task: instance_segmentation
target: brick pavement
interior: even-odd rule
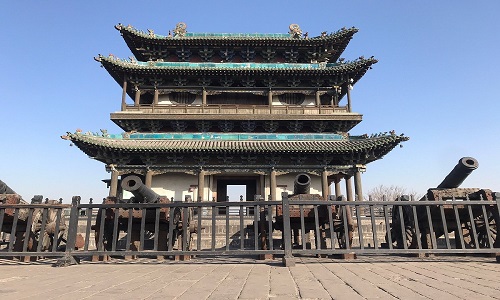
[[[271,261],[257,261],[246,258],[232,258],[220,259],[198,258],[188,262],[160,262],[143,258],[133,262],[115,260],[111,263],[96,263],[84,262],[80,265],[62,268],[52,268],[49,261],[33,263],[29,265],[0,259],[0,299],[26,299],[35,297],[46,299],[247,299],[438,299],[500,299],[500,265],[491,258],[467,257],[439,257],[422,259],[390,256],[368,256],[349,261],[311,258],[296,258],[297,266],[289,268],[282,267],[279,260]]]

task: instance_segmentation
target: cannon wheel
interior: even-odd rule
[[[402,206],[403,213],[402,217],[399,212],[399,208],[396,204],[392,210],[392,215],[391,230],[390,230],[393,248],[400,249],[404,249],[404,243],[406,242],[407,249],[412,249],[417,248],[417,238],[414,223],[412,212],[410,207],[406,206]],[[401,229],[401,216],[403,219],[405,228],[404,229],[404,239],[403,237],[403,233]],[[386,243],[389,243],[388,234],[386,232]]]
[[[54,234],[49,234],[47,231],[47,227],[51,225],[57,223],[56,214],[50,212],[50,209],[47,213],[44,232],[41,232],[42,223],[43,217],[43,209],[35,209],[33,215],[33,219],[31,225],[31,234],[30,238],[29,247],[30,251],[36,251],[41,242],[41,251],[45,251],[52,252],[53,246],[56,242],[56,251],[64,251],[66,246],[67,235],[67,231],[63,228],[64,222],[64,216],[61,216],[60,225],[58,236],[54,236]]]
[[[353,222],[349,216],[351,215],[351,210],[348,206],[346,210],[348,215],[347,217],[348,235],[347,239],[346,238],[344,226],[344,216],[343,211],[340,206],[336,206],[334,211],[338,211],[338,213],[334,213],[333,217],[334,221],[334,228],[337,235],[339,247],[341,249],[347,249],[347,240],[351,249],[352,247],[353,235],[354,231],[354,227]]]
[[[336,230],[338,238],[339,248],[342,249],[347,249],[346,238],[343,226],[342,225],[338,231]],[[353,234],[351,230],[349,230],[348,233],[349,248],[353,248],[352,247]]]
[[[497,228],[495,220],[495,215],[490,211],[492,210],[486,209],[487,214],[489,229],[486,225],[484,216],[481,214],[475,218],[474,217],[474,222],[478,239],[478,244],[479,248],[488,248],[491,246],[489,236],[494,243],[497,237]],[[476,248],[476,245],[471,224],[467,221],[464,225],[464,240],[466,248]]]
[[[188,213],[186,219],[182,214],[182,210],[177,208],[175,209],[174,216],[174,221],[173,223],[175,227],[173,231],[173,235],[171,243],[174,248],[177,240],[178,250],[182,250],[182,236],[184,232],[183,226],[187,226],[186,246],[186,250],[188,251],[192,250],[191,244],[192,234],[191,230],[192,222],[194,222],[193,210],[188,208]],[[179,224],[183,224],[180,227]]]
[[[187,228],[186,245],[186,249],[187,251],[191,251],[192,249],[192,240],[193,236],[192,234],[194,229],[196,225],[194,217],[194,212],[192,208],[188,208],[188,214],[186,224]]]

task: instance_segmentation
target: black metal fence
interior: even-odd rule
[[[125,203],[82,204],[79,197],[73,197],[71,205],[56,204],[0,204],[0,257],[16,257],[27,260],[43,257],[62,257],[62,263],[71,264],[74,257],[91,257],[95,259],[104,259],[109,256],[132,258],[136,256],[188,259],[194,256],[282,256],[284,266],[294,265],[293,257],[303,255],[334,256],[351,256],[373,254],[411,254],[420,255],[472,253],[495,254],[500,253],[500,240],[497,234],[497,225],[500,221],[500,197],[498,193],[494,194],[493,200],[405,201],[383,201],[347,202],[340,199],[314,200],[298,197],[291,199],[284,193],[281,201],[203,202]],[[219,215],[218,210],[230,210],[238,213]]]

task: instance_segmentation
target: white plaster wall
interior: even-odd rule
[[[164,174],[153,176],[152,181],[152,189],[161,196],[165,196],[169,198],[169,199],[173,197],[175,201],[184,201],[185,197],[189,195],[195,201],[197,194],[197,176],[181,173],[170,173],[168,174]]]

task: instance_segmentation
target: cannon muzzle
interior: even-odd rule
[[[143,203],[155,203],[159,201],[160,195],[159,195],[151,189],[143,184],[142,180],[136,175],[132,175],[122,179],[121,185],[123,189],[132,193],[135,198],[134,202]]]
[[[478,164],[477,160],[471,157],[462,157],[454,168],[436,188],[458,188],[463,182],[474,170],[478,168]]]
[[[301,194],[309,194],[310,192],[310,188],[311,180],[310,176],[304,173],[297,175],[294,182],[294,195]]]

